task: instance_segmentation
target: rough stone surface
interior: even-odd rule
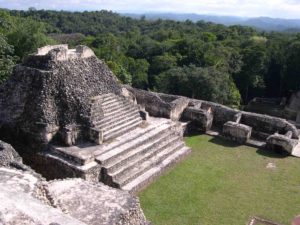
[[[30,173],[22,171],[6,168],[1,167],[0,170],[0,224],[4,224],[6,225],[13,224],[36,225],[47,225],[51,223],[59,224],[74,225],[81,225],[86,224],[75,219],[68,215],[66,215],[59,210],[52,207],[35,197],[38,187],[39,179]]]
[[[184,121],[192,121],[190,124],[190,126],[194,127],[194,129],[199,130],[202,132],[206,132],[211,129],[213,121],[213,115],[211,111],[212,110],[205,110],[193,107],[187,107],[184,111],[181,118]]]
[[[248,126],[252,127],[252,135],[260,140],[265,140],[268,136],[273,134],[277,132],[281,134],[285,134],[286,132],[291,131],[293,138],[298,139],[299,133],[295,125],[294,125],[285,119],[280,118],[271,116],[248,112],[238,110],[216,103],[200,100],[193,99],[189,99],[189,107],[205,110],[211,109],[213,117],[213,127],[218,129],[222,129],[224,124],[229,121],[235,122],[239,122]],[[139,90],[126,86],[126,87],[136,98],[138,103],[143,105],[148,112],[153,116],[170,118],[171,105],[167,102],[173,102],[182,97],[180,96],[169,95]]]
[[[119,224],[142,225],[148,224],[143,214],[137,197],[133,197],[127,192],[114,189],[100,183],[97,184],[85,181],[81,179],[69,179],[67,180],[50,182],[47,187],[50,195],[58,202],[61,209],[67,211],[72,216],[88,224],[115,225]]]
[[[19,170],[1,167],[0,168],[0,224],[9,224],[48,225],[52,223],[62,225],[79,225],[83,224],[98,225],[121,225],[125,224],[138,225],[143,225],[148,224],[141,209],[137,197],[133,197],[127,192],[111,188],[103,184],[90,182],[79,179],[57,180],[51,182],[47,182],[31,173]]]
[[[235,122],[228,121],[228,122],[224,124],[223,129],[223,133],[224,137],[228,138],[239,143],[245,143],[250,139],[252,128],[246,125],[237,123]]]
[[[40,150],[39,144],[44,145],[58,136],[58,132],[71,124],[83,129],[89,125],[90,109],[90,99],[95,96],[108,93],[121,94],[121,87],[117,79],[109,69],[106,64],[94,56],[84,57],[69,58],[65,60],[58,60],[52,55],[56,55],[65,48],[54,48],[44,55],[31,55],[24,64],[16,66],[9,80],[0,87],[0,135],[13,144],[18,139],[30,146],[33,142],[35,146],[33,149]],[[78,51],[84,48],[79,46]],[[81,134],[77,136],[81,139]],[[81,133],[83,136],[86,132]]]
[[[273,134],[277,132],[281,134],[285,134],[286,132],[291,131],[292,133],[292,137],[294,138],[298,138],[299,134],[299,133],[296,127],[292,124],[287,121],[287,120],[276,117],[254,113],[247,112],[243,112],[242,115],[241,123],[250,126],[256,131],[268,134]]]
[[[15,163],[22,163],[22,159],[19,155],[11,145],[4,142],[0,140],[0,166],[10,166]]]
[[[169,118],[173,120],[179,120],[184,110],[188,105],[189,103],[189,99],[185,97],[164,94],[141,90],[133,88],[129,86],[125,86],[135,97],[138,104],[144,107],[146,111],[148,111],[151,116]]]
[[[294,148],[297,146],[299,141],[295,139],[292,139],[285,135],[281,135],[276,133],[277,134],[272,135],[267,138],[267,148],[271,149],[269,150],[280,151],[286,151],[286,152],[291,154],[292,153]]]

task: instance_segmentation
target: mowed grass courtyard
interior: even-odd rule
[[[174,168],[170,170],[139,194],[142,207],[147,218],[156,225],[245,225],[251,216],[260,216],[284,224],[289,225],[292,218],[300,213],[300,158],[286,157],[245,146],[237,146],[230,142],[225,140],[204,135],[185,138],[187,145],[191,147],[193,151],[189,157]]]

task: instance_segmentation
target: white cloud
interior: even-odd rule
[[[14,9],[26,9],[32,6],[40,9],[73,10],[95,10],[106,9],[116,11],[139,12],[174,12],[187,13],[210,14],[227,15],[246,16],[250,17],[257,16],[266,16],[286,18],[300,18],[300,0],[184,0],[186,1],[180,0],[70,0],[66,1],[56,0],[0,0],[0,7]]]

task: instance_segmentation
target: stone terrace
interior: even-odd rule
[[[44,156],[46,157],[46,162],[56,161],[55,165],[53,169],[57,168],[56,176],[61,169],[68,173],[70,167],[73,168],[69,175],[75,174],[77,176],[82,176],[87,179],[94,180],[100,179],[106,184],[132,192],[136,192],[143,188],[166,169],[178,162],[190,153],[190,149],[186,147],[183,141],[182,136],[179,131],[181,124],[176,123],[167,119],[149,117],[148,121],[144,121],[132,130],[109,141],[105,142],[101,145],[90,143],[67,147],[52,146]],[[120,123],[121,124],[116,126],[117,130],[122,130],[117,127],[124,125]],[[62,165],[57,167],[58,164]]]

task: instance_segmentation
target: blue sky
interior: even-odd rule
[[[186,13],[208,14],[219,15],[229,15],[250,17],[265,16],[283,18],[296,18],[300,19],[300,0],[70,0],[66,1],[56,0],[0,0],[0,8],[19,9],[27,9],[30,7],[35,7],[39,9],[68,10],[97,10],[104,9],[122,12],[134,12],[138,13],[153,12],[163,12]]]

